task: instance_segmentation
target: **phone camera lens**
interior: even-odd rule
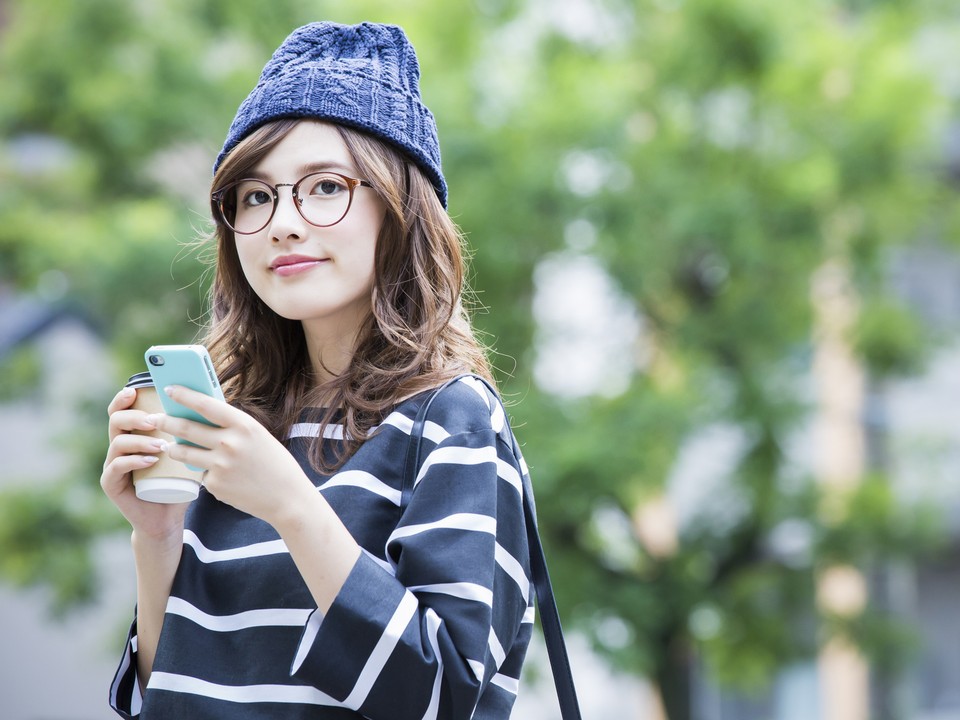
[[[148,358],[149,363],[154,366],[162,366],[165,362],[161,355],[152,354]]]

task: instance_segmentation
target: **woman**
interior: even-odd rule
[[[212,197],[217,259],[206,338],[229,403],[221,403],[182,387],[170,395],[219,427],[132,410],[135,392],[124,389],[110,403],[110,444],[100,485],[130,523],[137,574],[137,617],[109,697],[112,707],[125,718],[507,718],[513,704],[534,617],[521,497],[524,468],[499,401],[479,378],[489,379],[489,369],[461,305],[464,272],[460,235],[445,212],[446,192],[433,117],[420,101],[417,57],[402,30],[393,26],[315,23],[296,30],[273,55],[256,87],[240,107],[215,167]],[[189,506],[151,504],[135,498],[130,472],[152,464],[160,453],[206,469],[201,496]],[[425,450],[408,503],[400,499],[413,418],[432,390],[465,373],[436,397],[423,433]],[[198,447],[162,444],[134,431],[154,428],[185,438]]]

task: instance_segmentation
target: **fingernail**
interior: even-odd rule
[[[142,456],[142,462],[147,465],[153,464],[157,462],[159,458],[155,456]]]
[[[174,386],[165,386],[164,391],[167,395],[171,397],[173,396]]]
[[[152,415],[148,415],[144,418],[144,422],[151,427],[156,427],[159,415],[155,414],[150,414]]]
[[[156,443],[157,448],[161,453],[165,453],[168,451],[169,445],[166,441],[161,440]]]
[[[129,397],[135,394],[135,389],[131,387],[124,387],[121,391],[121,397]]]

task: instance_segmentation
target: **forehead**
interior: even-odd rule
[[[257,175],[269,179],[285,179],[290,181],[292,176],[310,169],[322,167],[355,173],[355,165],[347,147],[337,130],[331,124],[308,120],[299,122],[278,144],[273,147],[253,169]]]

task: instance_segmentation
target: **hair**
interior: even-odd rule
[[[331,472],[342,466],[397,403],[467,371],[494,382],[485,351],[476,338],[464,306],[466,257],[464,237],[439,202],[436,190],[414,162],[392,146],[358,130],[335,124],[361,175],[370,182],[386,208],[375,250],[371,310],[360,328],[351,362],[341,374],[321,383],[314,373],[301,322],[279,316],[256,295],[244,276],[235,247],[234,236],[213,207],[217,225],[211,238],[216,244],[216,262],[209,297],[209,321],[202,335],[221,380],[227,401],[251,414],[281,441],[292,424],[321,396],[327,407],[314,409],[323,429],[337,416],[344,425],[344,442],[340,450],[326,456],[319,441],[310,452],[311,463],[320,471]],[[238,144],[219,166],[212,183],[213,192],[245,176],[301,121],[285,118],[260,127]]]

